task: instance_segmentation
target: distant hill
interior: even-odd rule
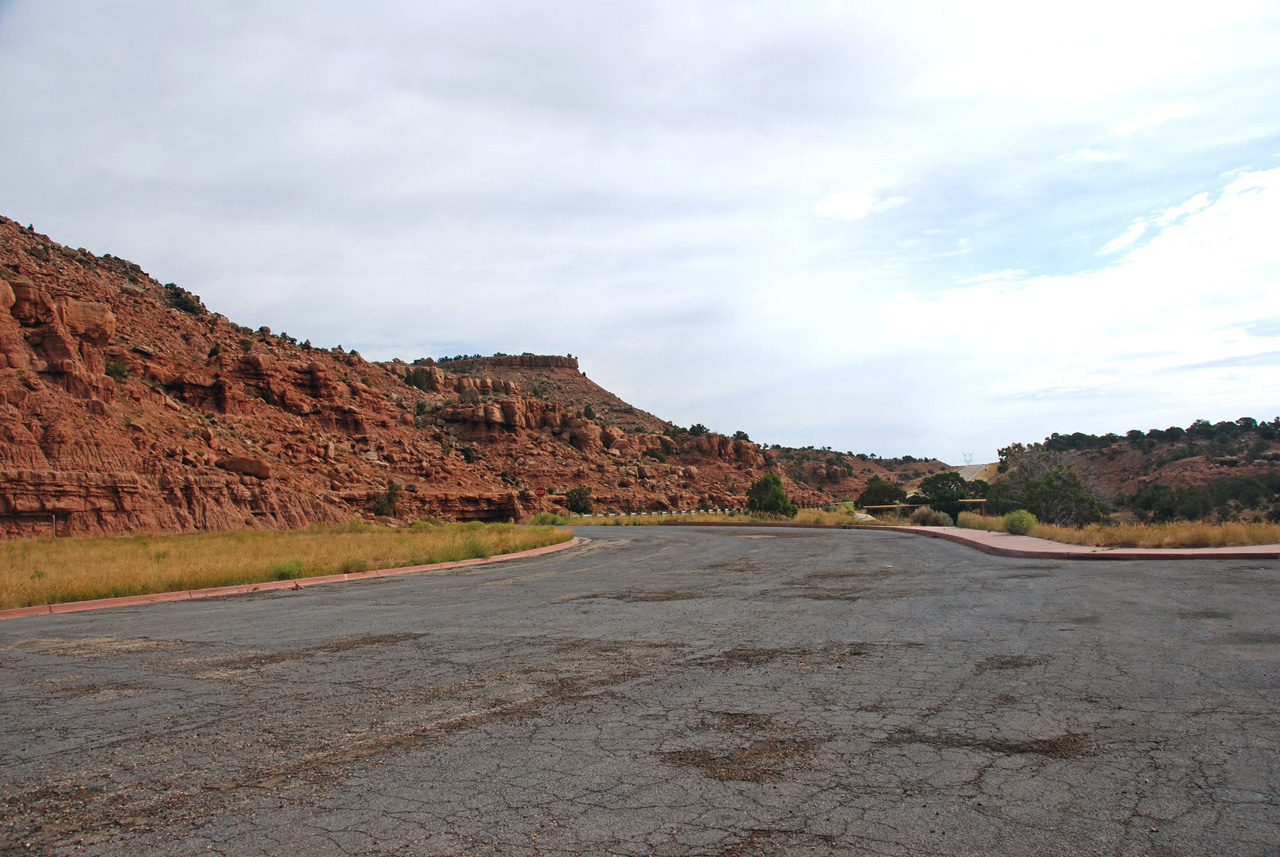
[[[1078,472],[1082,478],[1118,510],[1144,519],[1154,518],[1162,520],[1210,518],[1252,520],[1280,514],[1280,417],[1267,421],[1245,416],[1235,421],[1212,423],[1199,419],[1188,426],[1095,435],[1081,433],[1052,435],[1044,440],[1044,447]]]

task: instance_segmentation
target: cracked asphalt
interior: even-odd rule
[[[0,625],[0,850],[7,854],[435,854],[1280,855],[1280,640],[1277,560],[1083,562],[999,558],[948,542],[863,530],[578,527],[593,543],[568,552],[490,566],[250,596],[11,620]]]

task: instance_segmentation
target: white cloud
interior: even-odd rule
[[[860,191],[833,194],[820,198],[815,205],[815,211],[832,219],[848,221],[862,219],[868,215],[900,206],[909,201],[905,196],[893,196],[881,198],[873,191]]]
[[[1114,123],[1111,127],[1109,133],[1115,136],[1123,136],[1128,135],[1157,126],[1173,119],[1185,116],[1192,112],[1192,103],[1188,100],[1183,100],[1157,110],[1139,115]]]
[[[1162,213],[1154,218],[1155,222],[1161,225],[1167,225],[1182,217],[1203,210],[1209,203],[1209,196],[1208,192],[1202,192],[1179,205],[1168,208]]]
[[[1119,157],[1114,153],[1101,151],[1090,147],[1083,147],[1072,152],[1065,156],[1069,160],[1092,162],[1097,162],[1115,160]]]
[[[1027,275],[1027,271],[1023,269],[1016,269],[1009,268],[998,271],[984,273],[961,279],[957,282],[962,285],[969,285],[996,282],[1007,282],[1025,279]]]
[[[1122,234],[1106,244],[1099,252],[1099,254],[1109,254],[1118,252],[1133,244],[1144,235],[1147,229],[1147,225],[1144,219],[1139,218],[1131,224],[1129,228]]]
[[[1200,208],[1198,195],[1183,206],[1196,209],[1177,222],[1161,225],[1151,239],[1099,270],[1075,275],[1019,279],[995,278],[951,290],[936,299],[898,294],[867,317],[868,329],[908,324],[914,344],[930,343],[931,355],[949,354],[964,393],[949,393],[955,406],[981,410],[986,402],[1034,401],[1045,413],[991,406],[1006,421],[1061,419],[1048,430],[1092,430],[1071,417],[1093,410],[1112,419],[1095,430],[1121,429],[1127,411],[1148,413],[1142,420],[1153,425],[1162,419],[1181,424],[1209,413],[1269,416],[1280,398],[1280,377],[1274,373],[1274,342],[1241,325],[1240,319],[1280,319],[1280,253],[1274,240],[1274,225],[1280,222],[1280,168],[1238,176],[1213,203]],[[966,376],[964,368],[984,367],[980,376]],[[892,348],[888,340],[880,340],[877,347]]]

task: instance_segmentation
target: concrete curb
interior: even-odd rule
[[[324,584],[428,572],[436,572],[526,558],[557,552],[588,543],[591,539],[575,537],[566,542],[509,554],[445,563],[337,574],[287,580],[256,583],[72,602],[68,602],[0,610],[0,620],[39,615],[46,615],[239,595],[248,593],[281,590],[298,590]]]
[[[968,546],[991,555],[1019,558],[1086,560],[1147,560],[1158,559],[1205,560],[1280,559],[1280,545],[1263,545],[1208,548],[1112,548],[1068,545],[1030,537],[975,530],[960,530],[956,528],[935,528],[866,524],[855,525],[724,522],[675,521],[652,526],[765,527],[777,527],[888,531],[945,540]],[[1010,540],[1016,543],[1007,546],[993,542]]]
[[[973,531],[976,535],[972,536],[938,528],[917,528],[883,525],[874,528],[945,540],[967,545],[988,554],[1008,557],[1083,560],[1141,560],[1164,559],[1198,560],[1211,559],[1280,559],[1280,545],[1269,545],[1211,548],[1112,548],[1068,545],[1030,537],[980,531]],[[1022,547],[993,544],[988,538],[1016,539]]]

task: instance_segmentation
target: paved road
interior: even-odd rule
[[[0,624],[0,848],[14,852],[112,854],[962,854],[1280,854],[1280,640],[1277,561],[1086,562],[994,558],[951,543],[872,531],[600,527],[577,529],[597,541],[571,552],[477,569],[226,599],[13,620]]]

